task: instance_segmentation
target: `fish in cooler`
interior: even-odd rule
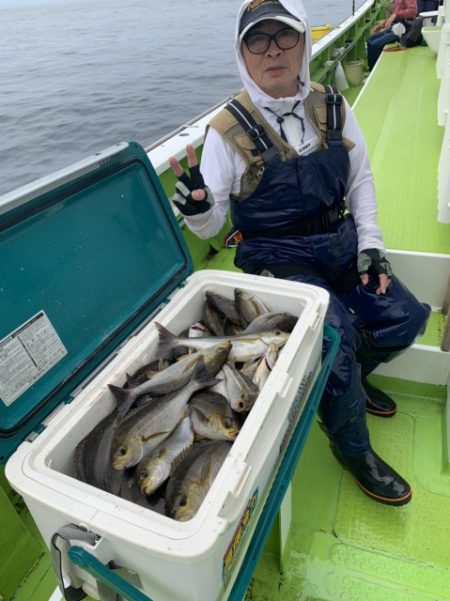
[[[256,295],[252,294],[245,290],[240,288],[235,288],[234,293],[235,304],[238,312],[241,317],[241,321],[247,326],[251,323],[258,317],[267,313],[268,311],[263,302]]]
[[[248,412],[256,401],[259,391],[256,385],[243,373],[232,365],[224,364],[218,375],[219,382],[212,387],[212,390],[221,394],[227,399],[232,409],[237,412]]]
[[[289,333],[278,330],[274,330],[250,334],[244,334],[226,337],[197,337],[193,338],[176,336],[161,324],[154,322],[159,332],[159,351],[163,356],[170,355],[171,352],[178,347],[189,347],[199,351],[203,351],[214,345],[229,342],[232,344],[228,357],[229,362],[244,362],[261,357],[271,343],[275,344],[279,347],[283,346],[289,337]]]
[[[121,415],[125,415],[130,407],[137,398],[145,394],[157,396],[163,395],[180,389],[189,381],[200,359],[202,359],[207,372],[213,376],[219,371],[227,357],[232,347],[231,342],[225,340],[218,344],[211,345],[203,351],[196,354],[185,356],[162,371],[158,373],[152,378],[135,387],[129,388],[121,388],[110,384],[109,387],[120,404],[119,411]]]
[[[232,446],[232,442],[222,441],[203,441],[194,446],[187,455],[176,467],[168,483],[166,491],[166,499],[169,515],[179,521],[186,521],[194,517],[204,499]]]
[[[155,450],[144,458],[139,464],[136,469],[136,476],[138,485],[141,493],[145,495],[150,495],[163,483],[169,478],[172,466],[175,461],[193,445],[194,441],[194,433],[190,419],[187,415],[178,425],[169,437],[162,442]]]
[[[213,440],[235,440],[239,432],[240,427],[239,423],[226,398],[222,395],[209,390],[205,390],[194,394],[191,398],[189,403],[192,426],[197,437],[201,437]]]
[[[205,292],[201,321],[191,324],[180,337],[155,322],[160,339],[153,360],[132,374],[125,374],[125,386],[108,385],[118,405],[78,444],[75,454],[76,473],[79,479],[143,506],[164,512],[175,519],[184,521],[193,517],[210,487],[242,425],[255,402],[262,386],[295,324],[296,318],[288,313],[273,313],[254,295],[236,287],[233,300],[211,291]]]
[[[213,385],[216,381],[206,370],[202,360],[196,363],[194,374],[187,384],[168,397],[158,397],[133,410],[125,417],[116,430],[113,443],[112,464],[114,469],[119,470],[134,466],[159,445],[164,439],[168,437],[178,424],[188,413],[187,404],[193,393],[205,387]]]

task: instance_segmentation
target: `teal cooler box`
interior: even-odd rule
[[[78,544],[102,563],[122,567],[143,593],[155,601],[213,601],[224,598],[230,591],[292,434],[308,402],[309,394],[320,370],[324,320],[329,298],[326,290],[298,283],[230,272],[200,271],[192,274],[191,260],[172,210],[144,150],[136,143],[122,143],[0,199],[1,290],[0,294],[0,453],[9,482],[23,497],[49,549],[56,533],[69,524],[95,537]],[[132,374],[157,356],[158,334],[154,319],[177,334],[201,319],[205,293],[208,289],[233,299],[236,286],[257,295],[270,311],[289,312],[300,317],[199,510],[191,520],[182,523],[82,482],[75,478],[74,451],[78,443],[116,406],[108,385],[124,386],[127,373]],[[71,590],[81,589],[95,598],[104,598],[98,580],[62,555],[61,571]]]

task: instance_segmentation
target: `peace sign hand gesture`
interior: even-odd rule
[[[171,200],[183,215],[190,216],[203,213],[207,211],[213,206],[214,202],[212,195],[209,189],[205,184],[204,180],[199,168],[195,150],[192,145],[186,145],[186,153],[188,161],[189,174],[185,172],[178,160],[174,157],[169,157],[169,164],[179,181],[177,182],[175,187],[176,191]]]

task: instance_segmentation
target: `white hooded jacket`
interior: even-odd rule
[[[306,154],[319,148],[319,138],[315,128],[305,115],[304,100],[310,92],[310,81],[309,64],[311,56],[311,32],[308,19],[301,0],[279,0],[286,10],[305,25],[305,46],[302,66],[299,75],[300,84],[296,96],[288,98],[273,98],[262,91],[248,74],[239,44],[239,25],[242,14],[251,0],[246,0],[242,3],[237,19],[235,33],[235,49],[239,71],[244,86],[253,102],[277,133],[281,132],[274,113],[278,115],[291,111],[295,102],[301,100],[294,112],[303,120],[304,130],[301,126],[301,120],[292,116],[285,117],[282,126],[288,142],[292,146],[301,154]],[[246,164],[216,130],[210,127],[204,145],[200,168],[204,178],[214,197],[214,206],[205,213],[184,218],[189,228],[201,238],[208,238],[218,233],[224,224],[229,207],[230,194],[238,194],[242,176],[246,169]],[[354,218],[358,234],[358,252],[370,248],[384,249],[382,234],[377,224],[377,212],[375,190],[364,138],[352,111],[346,100],[346,119],[342,134],[356,145],[349,153],[350,163],[350,172],[347,185],[346,204]]]

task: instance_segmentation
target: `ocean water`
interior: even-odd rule
[[[225,98],[240,86],[233,50],[234,20],[242,0],[80,0],[0,0],[0,195],[123,140],[133,140],[147,146]],[[349,0],[304,0],[312,25],[339,23],[351,14],[353,1]]]

